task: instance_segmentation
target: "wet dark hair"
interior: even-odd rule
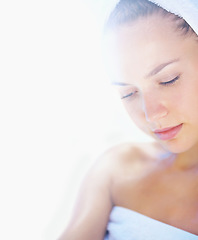
[[[169,12],[156,4],[153,3],[147,0],[120,0],[119,2],[111,13],[105,25],[104,31],[107,32],[116,28],[121,25],[129,23],[134,21],[142,17],[147,17],[154,14],[159,14],[163,17],[169,17],[175,24],[176,30],[183,35],[196,34],[194,31],[186,21],[182,18],[181,17]]]

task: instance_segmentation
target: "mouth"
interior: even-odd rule
[[[154,133],[160,140],[169,140],[174,138],[178,134],[181,129],[183,125],[183,122],[182,124],[172,127],[162,129],[156,130],[155,129]]]

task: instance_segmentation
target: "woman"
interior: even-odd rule
[[[104,153],[88,173],[82,185],[72,218],[64,234],[60,239],[76,240],[129,239],[133,240],[148,239],[177,239],[181,240],[198,239],[198,93],[198,37],[196,33],[197,23],[193,19],[193,14],[198,18],[196,7],[192,1],[180,1],[181,5],[187,3],[188,9],[183,9],[185,14],[192,9],[189,15],[191,26],[182,18],[147,0],[120,0],[112,12],[105,27],[106,61],[113,84],[118,90],[124,105],[131,118],[139,128],[154,138],[155,142],[144,144],[129,143],[116,146]],[[179,1],[157,1],[170,11],[172,5],[174,11]]]

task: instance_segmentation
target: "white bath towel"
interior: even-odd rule
[[[112,210],[107,228],[107,233],[104,240],[198,240],[198,236],[190,233],[186,231],[180,229],[161,222],[151,218],[143,215],[137,212],[121,207],[115,206]]]

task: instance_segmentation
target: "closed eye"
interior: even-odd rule
[[[134,93],[132,91],[131,93],[121,97],[121,99],[122,99],[132,96]]]
[[[173,84],[178,80],[180,76],[178,76],[173,79],[167,82],[161,82],[160,85],[166,85],[164,86],[168,85],[172,85]]]
[[[166,86],[173,85],[180,77],[180,75],[178,75],[178,76],[171,80],[166,82],[161,82],[160,85]],[[121,99],[123,99],[133,96],[137,91],[133,92],[132,92],[128,94],[121,97]]]
[[[121,99],[123,99],[133,96],[136,92],[137,91],[133,92],[132,92],[128,94],[121,97]]]

